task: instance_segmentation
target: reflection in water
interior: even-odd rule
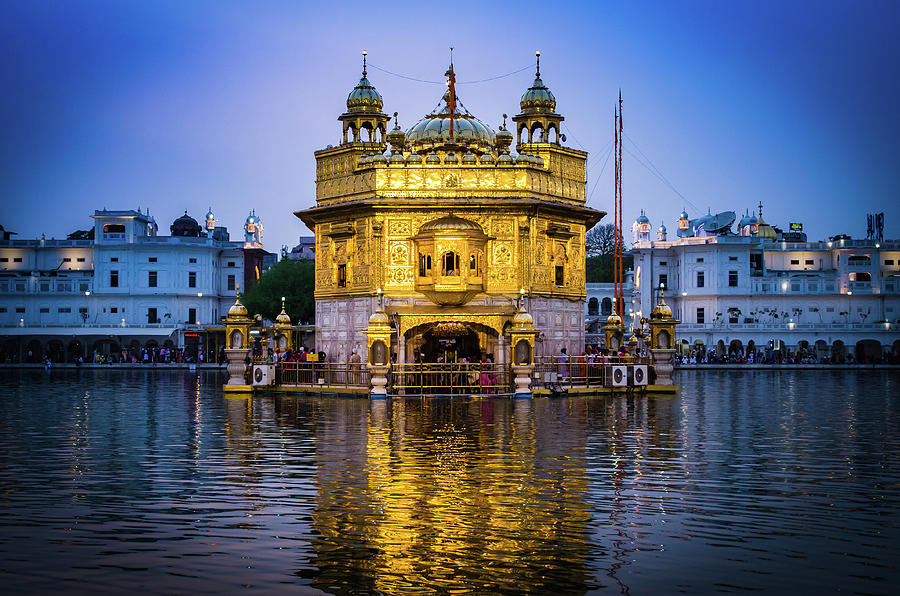
[[[378,402],[342,398],[223,396],[216,375],[146,371],[28,372],[0,373],[0,453],[0,511],[0,581],[7,592],[72,591],[230,592],[245,588],[283,590],[286,584],[329,593],[433,593],[466,592],[653,593],[755,590],[889,594],[900,579],[900,527],[898,380],[895,374],[847,372],[680,372],[681,396],[518,400],[470,399],[400,399]]]

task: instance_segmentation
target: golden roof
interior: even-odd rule
[[[281,325],[290,326],[291,322],[290,316],[286,313],[285,306],[285,302],[282,298],[282,308],[280,313],[276,316],[275,322],[277,325]]]
[[[235,302],[229,309],[227,317],[232,318],[246,318],[250,315],[247,309],[240,301],[240,292],[238,287],[238,289]]]
[[[663,293],[664,292],[660,291],[659,303],[652,310],[650,318],[655,319],[672,318],[673,314],[671,307],[665,303]]]

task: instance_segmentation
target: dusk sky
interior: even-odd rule
[[[588,150],[588,205],[612,212],[612,161],[607,162],[616,92],[622,88],[626,131],[623,180],[626,227],[644,209],[656,228],[663,221],[673,234],[682,207],[694,218],[707,210],[745,212],[763,201],[765,220],[780,227],[799,220],[813,241],[840,233],[864,238],[866,212],[885,211],[885,237],[900,238],[900,4],[896,2],[517,2],[513,3],[235,2],[104,2],[48,1],[4,2],[0,12],[1,224],[20,238],[57,237],[91,225],[93,210],[150,208],[163,234],[184,209],[200,221],[210,206],[235,240],[250,209],[254,207],[265,225],[264,245],[273,253],[309,233],[292,212],[315,204],[315,150],[339,142],[345,98],[360,77],[361,50],[369,50],[369,79],[383,95],[385,113],[397,112],[405,129],[436,106],[444,87],[391,76],[378,68],[429,81],[442,81],[452,44],[458,81],[478,80],[512,72],[534,63],[534,50],[542,50],[542,79],[556,96],[569,146]],[[474,115],[493,127],[519,111],[519,98],[534,79],[533,67],[498,80],[459,86],[459,98]]]

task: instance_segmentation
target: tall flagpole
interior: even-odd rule
[[[619,153],[618,182],[619,186],[618,191],[618,197],[619,203],[618,207],[619,221],[619,232],[622,238],[619,244],[619,254],[618,252],[619,265],[618,269],[619,275],[619,293],[620,307],[624,312],[623,262],[622,258],[624,237],[623,236],[623,200],[622,177],[623,161],[622,163],[623,134],[623,117],[621,89],[619,90],[618,123]],[[624,317],[624,313],[619,314]]]
[[[614,213],[614,242],[613,261],[614,295],[613,300],[614,308],[617,314],[622,315],[619,311],[618,296],[618,261],[617,257],[618,251],[619,230],[618,201],[619,181],[618,183],[619,173],[618,146],[619,142],[618,133],[618,111],[614,107]]]

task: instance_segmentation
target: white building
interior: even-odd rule
[[[647,317],[658,299],[660,286],[664,287],[666,300],[681,323],[677,328],[680,349],[714,349],[719,353],[737,353],[774,347],[792,353],[803,347],[815,353],[820,360],[828,358],[839,360],[852,353],[857,360],[876,361],[891,350],[900,355],[900,241],[837,239],[826,242],[793,242],[763,221],[761,207],[759,217],[746,215],[738,225],[738,234],[731,232],[732,212],[690,220],[685,212],[679,220],[678,238],[668,241],[664,225],[651,240],[649,220],[635,222],[633,248],[635,279],[632,295],[632,310]]]
[[[139,210],[110,211],[102,210],[94,212],[93,240],[0,240],[0,351],[3,359],[39,361],[45,353],[55,361],[72,360],[77,354],[86,357],[93,352],[114,353],[125,348],[149,345],[185,347],[185,332],[189,338],[199,338],[203,326],[217,322],[233,303],[237,285],[254,281],[270,257],[261,247],[261,222],[252,212],[245,223],[245,239],[231,242],[226,228],[217,227],[212,212],[207,213],[204,229],[186,213],[170,225],[171,236],[160,236],[155,218]]]

